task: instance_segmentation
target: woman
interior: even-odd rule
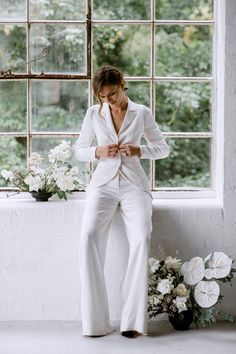
[[[80,254],[81,289],[81,305],[83,334],[90,336],[100,336],[105,335],[113,331],[109,321],[108,302],[104,274],[104,266],[107,241],[110,225],[117,208],[119,208],[124,222],[125,230],[129,245],[129,259],[122,290],[122,309],[120,329],[122,335],[131,338],[147,333],[147,287],[148,279],[147,268],[149,244],[152,228],[152,198],[148,180],[140,164],[140,159],[159,159],[167,157],[169,153],[169,148],[152,115],[150,109],[142,105],[134,103],[125,95],[125,83],[122,73],[116,68],[109,66],[103,66],[95,72],[93,80],[93,91],[100,104],[91,106],[88,110],[83,123],[80,136],[75,145],[75,153],[77,158],[82,161],[99,161],[88,187],[81,233]],[[149,143],[145,145],[140,145],[140,141],[143,135]],[[94,138],[98,139],[97,144],[93,145]]]

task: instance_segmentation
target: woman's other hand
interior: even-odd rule
[[[99,146],[97,147],[95,153],[97,159],[102,158],[111,158],[115,157],[118,151],[118,144],[109,144],[111,145]]]
[[[126,144],[121,144],[119,147],[119,149],[120,153],[130,157],[131,156],[132,156],[136,155],[140,157],[141,155],[141,151],[139,146],[138,145]]]

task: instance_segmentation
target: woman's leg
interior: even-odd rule
[[[104,268],[107,240],[112,218],[118,206],[118,201],[112,196],[110,188],[103,186],[90,191],[86,199],[84,214],[81,233],[80,250],[80,264],[81,286],[81,303],[82,331],[83,335],[104,335],[110,333],[112,329],[109,323],[109,313],[106,286],[104,276]]]
[[[148,282],[148,267],[149,245],[152,228],[152,197],[146,192],[137,187],[130,184],[129,188],[123,189],[121,201],[121,213],[123,218],[130,249],[128,264],[127,270],[123,285],[122,294],[122,311],[120,328],[121,332],[126,331],[134,330],[147,335],[147,304]]]

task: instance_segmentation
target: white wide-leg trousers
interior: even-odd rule
[[[152,227],[151,216],[152,218],[152,198],[147,192],[126,180],[123,176],[119,174],[112,180],[105,185],[96,188],[88,193],[86,200],[81,233],[80,250],[81,303],[82,329],[82,335],[104,335],[109,333],[113,330],[109,321],[109,312],[107,292],[104,276],[104,267],[107,241],[110,227],[112,220],[118,206],[122,216],[129,245],[129,256],[127,269],[122,289],[122,311],[121,316],[120,331],[134,330],[147,335],[147,301],[148,271],[147,267],[149,251],[149,246]]]

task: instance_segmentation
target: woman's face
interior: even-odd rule
[[[124,91],[121,85],[106,85],[102,87],[99,92],[99,98],[100,98],[102,102],[106,102],[107,103],[112,107],[119,107],[124,97],[125,96]]]

